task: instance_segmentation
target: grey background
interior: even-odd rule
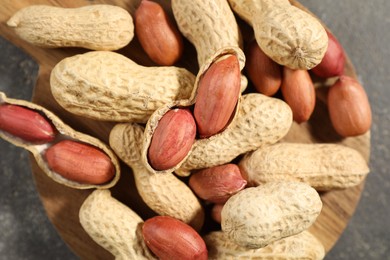
[[[356,68],[360,80],[366,88],[373,111],[371,169],[358,207],[347,228],[336,245],[325,259],[390,259],[390,202],[389,151],[390,143],[389,134],[390,120],[389,107],[390,89],[387,85],[390,81],[390,47],[390,18],[387,13],[390,9],[390,1],[386,0],[361,1],[351,0],[338,1],[326,0],[316,1],[302,0],[301,2],[323,20],[341,42]],[[47,218],[36,191],[32,177],[27,152],[0,139],[0,259],[77,259],[62,241]],[[37,65],[23,52],[0,38],[0,90],[6,93],[9,97],[30,100],[38,69]]]

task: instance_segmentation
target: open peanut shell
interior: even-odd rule
[[[59,183],[66,186],[77,189],[89,189],[93,188],[104,189],[110,188],[116,184],[120,177],[120,169],[119,162],[116,156],[110,148],[98,139],[86,134],[84,134],[73,129],[67,125],[58,117],[53,113],[41,106],[28,101],[8,98],[4,93],[0,92],[0,104],[8,104],[21,106],[35,111],[41,114],[48,119],[58,132],[54,140],[50,142],[42,144],[36,144],[23,140],[8,133],[0,130],[0,137],[16,146],[21,147],[32,153],[38,165],[47,176]],[[79,183],[62,177],[61,175],[50,169],[43,155],[46,149],[55,143],[63,139],[73,140],[93,146],[103,151],[110,159],[115,168],[115,175],[109,182],[97,185]]]
[[[153,113],[147,122],[145,129],[142,148],[141,155],[141,159],[146,168],[150,171],[156,173],[165,173],[172,172],[179,168],[189,155],[190,155],[191,151],[175,166],[169,169],[165,170],[155,170],[150,164],[148,158],[148,152],[154,132],[160,120],[170,109],[178,107],[189,107],[195,104],[200,80],[205,73],[212,64],[222,57],[226,55],[233,55],[237,56],[241,71],[244,67],[245,63],[245,58],[244,54],[240,48],[232,46],[230,46],[218,50],[201,66],[197,75],[192,93],[189,99],[184,99],[171,102],[166,104],[162,106]],[[224,131],[229,128],[230,124],[236,116],[239,108],[241,94],[240,92],[237,104],[234,111],[231,119],[228,125]],[[246,81],[241,81],[241,84],[246,84]],[[222,132],[215,135],[214,136],[221,134]],[[243,87],[241,85],[241,90]]]

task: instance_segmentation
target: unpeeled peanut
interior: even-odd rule
[[[229,198],[223,207],[221,214],[221,225],[222,231],[227,233],[229,238],[235,243],[243,247],[252,248],[258,248],[263,247],[276,240],[300,233],[312,225],[321,211],[322,207],[322,203],[319,194],[307,184],[298,182],[280,181],[272,182],[256,187],[247,188]]]
[[[224,203],[229,197],[243,189],[247,183],[241,175],[240,170],[237,165],[233,164],[226,164],[201,170],[192,174],[189,180],[189,185],[194,192],[201,198],[209,202],[216,203]]]
[[[284,260],[293,259],[322,260],[325,255],[325,251],[324,247],[318,239],[308,231],[304,231],[300,233],[275,241],[262,248],[254,249],[246,248],[238,245],[231,241],[229,237],[225,232],[217,231],[213,231],[203,237],[209,250],[209,259],[212,260],[241,259],[249,259],[268,260],[273,259]]]
[[[45,143],[53,141],[57,132],[51,123],[43,116],[39,113],[31,109],[16,105],[8,104],[0,104],[0,130],[8,133],[14,136],[35,144],[41,143]]]
[[[252,82],[256,90],[260,93],[269,96],[273,96],[279,89],[281,85],[282,81],[282,70],[281,66],[274,61],[263,52],[257,44],[256,40],[252,40],[249,44],[247,48],[245,53],[247,58],[247,62],[245,68],[247,72],[249,78]]]
[[[145,242],[148,247],[159,259],[164,260],[178,259],[189,260],[208,260],[208,255],[206,245],[202,238],[193,228],[177,219],[167,216],[157,216],[144,221],[142,228],[142,234]]]
[[[348,76],[341,76],[330,88],[328,94],[328,108],[331,121],[334,128],[338,134],[344,137],[355,136],[361,135],[369,131],[372,121],[371,109],[367,95],[362,85],[356,80]]]
[[[101,184],[109,182],[114,176],[115,172],[115,168],[110,159],[104,152],[92,146],[78,142],[67,140],[63,140],[50,147],[46,150],[44,155],[50,169],[67,179],[80,183],[91,184]]]
[[[138,259],[145,260],[157,259],[148,248],[143,240],[141,228],[143,221],[139,215],[131,209],[113,197],[108,189],[102,190],[95,190],[87,197],[81,206],[79,213],[79,220],[82,227],[94,241],[107,250],[118,260]]]
[[[111,147],[116,153],[126,164],[132,168],[134,176],[136,187],[141,197],[147,205],[155,212],[160,215],[173,217],[182,221],[190,225],[196,230],[200,230],[204,222],[204,210],[198,199],[188,186],[171,172],[161,173],[155,173],[148,170],[141,161],[141,150],[144,133],[144,127],[134,123],[122,123],[114,126],[110,133],[109,142]]]
[[[313,113],[315,107],[316,99],[315,88],[312,80],[307,70],[294,70],[284,67],[283,72],[283,78],[281,87],[281,91],[284,99],[292,110],[293,114],[293,118],[297,123],[301,123],[307,121]]]
[[[326,144],[280,143],[260,148],[253,152],[245,155],[239,164],[243,177],[247,180],[249,185],[256,186],[269,182],[287,180],[304,182],[316,189],[321,191],[346,188],[357,185],[362,182],[369,172],[368,166],[363,156],[357,151],[349,147],[339,144]]]
[[[192,114],[189,109],[176,108],[169,111],[161,118],[153,134],[151,142],[148,151],[148,159],[152,167],[157,170],[164,170],[169,169],[175,166],[185,158],[189,152],[195,140],[196,132],[197,128]]]
[[[150,58],[156,63],[160,65],[168,66],[172,65],[180,59],[183,51],[183,41],[180,33],[165,11],[160,4],[147,0],[142,0],[135,13],[135,33],[141,45]]]
[[[52,93],[57,102],[68,111],[77,115],[99,120],[122,122],[134,122],[145,123],[156,109],[174,100],[186,99],[190,97],[195,81],[195,76],[184,68],[162,66],[158,67],[147,67],[141,66],[124,56],[115,52],[101,51],[93,51],[66,58],[59,62],[53,69],[50,76],[50,84]]]
[[[237,104],[240,93],[241,82],[240,77],[241,77],[239,61],[235,55],[228,55],[227,57],[223,57],[212,64],[202,76],[199,82],[194,110],[194,115],[197,126],[197,130],[201,138],[206,138],[223,131],[231,119]]]
[[[325,29],[315,17],[308,13],[290,4],[288,0],[228,0],[233,10],[253,27],[256,40],[262,50],[271,58],[278,63],[293,69],[301,69],[305,70],[313,68],[320,63],[325,54],[328,44],[328,38]]]
[[[334,35],[329,31],[327,31],[328,39],[329,39],[328,43],[328,47],[323,59],[318,65],[311,70],[317,76],[325,78],[337,76],[341,76],[344,72],[345,60],[345,55],[344,50],[342,46]]]
[[[124,9],[117,6],[99,4],[101,5],[90,5],[77,8],[68,8],[40,5],[34,5],[26,7],[18,11],[8,20],[7,25],[14,28],[17,34],[23,39],[33,44],[38,46],[51,48],[56,47],[82,47],[94,50],[117,50],[127,45],[132,39],[134,35],[134,27],[131,15]]]

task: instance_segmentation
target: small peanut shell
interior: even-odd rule
[[[261,248],[279,239],[297,234],[309,228],[314,222],[320,213],[322,208],[321,198],[317,192],[307,184],[299,182],[278,181],[272,182],[256,187],[247,188],[232,196],[225,204],[221,213],[221,225],[222,231],[227,233],[230,239],[235,243],[243,247],[252,248]]]
[[[262,248],[254,249],[245,248],[233,243],[225,232],[219,231],[213,231],[206,235],[204,239],[209,250],[209,259],[212,260],[241,259],[275,260],[299,259],[322,260],[325,256],[325,251],[324,247],[318,239],[308,231],[304,231],[298,234],[275,241]]]
[[[292,69],[311,69],[320,63],[325,54],[328,44],[328,36],[322,24],[313,16],[307,12],[289,4],[288,0],[262,0],[258,1],[250,0],[229,0],[232,7],[244,20],[249,21],[253,27],[256,40],[262,50],[271,58],[276,62]]]
[[[94,50],[117,50],[127,45],[134,38],[134,26],[132,16],[124,9],[117,6],[99,4],[101,5],[91,5],[75,8],[68,8],[40,5],[32,5],[24,8],[15,13],[8,21],[7,25],[14,28],[19,37],[37,46],[50,48],[63,47],[82,47]]]
[[[156,258],[148,249],[142,237],[141,225],[145,222],[134,211],[111,196],[110,190],[95,190],[86,198],[81,207],[79,213],[79,217],[80,223],[83,228],[94,241],[114,255],[116,260],[139,259],[143,259],[148,260]]]
[[[9,104],[18,105],[35,111],[40,113],[46,117],[54,127],[58,133],[52,142],[41,144],[36,144],[23,140],[8,133],[0,130],[0,137],[16,146],[21,147],[32,153],[38,165],[46,175],[55,181],[66,186],[78,189],[88,189],[93,188],[104,189],[109,188],[115,185],[119,179],[120,175],[120,168],[118,159],[112,150],[106,145],[98,139],[75,130],[70,127],[54,114],[45,108],[41,106],[28,101],[8,98],[4,93],[0,92],[0,104]],[[108,182],[101,184],[94,184],[80,183],[63,177],[55,171],[51,170],[44,155],[45,151],[55,143],[62,139],[67,139],[87,144],[100,150],[106,154],[110,159],[115,169],[114,177]]]
[[[137,64],[128,58],[118,53],[106,51],[92,51],[63,59],[53,68],[50,78],[51,91],[57,102],[68,111],[77,115],[99,120],[121,122],[132,122],[145,123],[153,112],[161,106],[174,100],[188,99],[192,92],[195,80],[195,76],[184,68],[172,67],[145,67]]]
[[[365,160],[359,152],[349,147],[339,144],[317,144],[280,143],[269,146],[260,148],[253,152],[248,154],[240,161],[239,166],[245,179],[247,179],[249,185],[254,186],[261,185],[269,182],[285,180],[305,182],[317,190],[325,191],[335,189],[341,189],[355,186],[362,182],[365,177],[369,173],[369,169]]]
[[[190,225],[196,230],[200,230],[204,222],[204,210],[198,199],[187,185],[179,179],[172,173],[156,174],[147,170],[141,161],[141,149],[144,132],[144,128],[138,124],[132,123],[122,123],[115,126],[111,131],[109,141],[110,145],[117,155],[121,159],[129,166],[133,169],[134,176],[137,190],[144,201],[153,211],[160,215],[174,217]]]
[[[148,170],[152,172],[159,173],[172,172],[179,168],[180,166],[186,159],[191,153],[191,151],[176,165],[168,169],[161,170],[157,170],[152,167],[148,159],[148,152],[154,132],[157,127],[159,122],[164,115],[173,108],[178,107],[189,107],[196,102],[197,94],[198,89],[200,80],[204,74],[213,63],[226,56],[231,55],[236,55],[238,59],[239,63],[240,70],[242,70],[245,64],[245,57],[243,53],[239,48],[235,47],[226,47],[217,51],[214,55],[210,57],[200,69],[198,73],[196,78],[194,87],[190,98],[181,100],[173,101],[162,106],[155,111],[150,117],[145,127],[145,133],[143,142],[142,153],[142,160]],[[239,109],[241,93],[237,93],[239,97],[238,99],[238,103],[233,113],[232,118],[236,116]],[[231,127],[232,121],[231,121],[223,132],[217,134],[212,137],[215,137],[220,135]]]
[[[292,124],[292,112],[290,108],[284,101],[257,93],[242,95],[239,110],[229,127],[219,134],[206,139],[196,140],[188,157],[184,163],[175,172],[181,176],[188,176],[191,170],[206,168],[223,164],[228,163],[240,155],[266,145],[275,143],[285,136],[289,130]]]

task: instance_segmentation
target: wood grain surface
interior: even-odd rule
[[[77,7],[92,4],[105,3],[121,6],[133,14],[140,1],[136,0],[121,1],[117,0],[107,1],[88,1],[84,0],[72,1],[38,0],[23,0],[19,1],[5,0],[0,9],[0,35],[28,53],[40,66],[38,78],[35,87],[32,101],[43,106],[55,113],[66,123],[77,130],[99,138],[108,144],[108,135],[115,123],[107,122],[101,122],[76,116],[62,109],[55,101],[50,91],[49,80],[51,68],[63,58],[88,51],[84,49],[76,48],[43,49],[32,45],[20,39],[11,28],[7,27],[6,22],[16,11],[26,6],[34,4],[43,4],[67,7]],[[85,198],[90,194],[91,190],[79,190],[68,188],[53,181],[42,172],[31,157],[31,165],[35,180],[36,187],[49,218],[63,239],[78,256],[83,259],[112,259],[112,255],[94,242],[81,227],[78,218],[78,211]],[[356,149],[369,161],[370,151],[370,133],[355,138],[342,138],[336,134],[331,126],[325,100],[327,88],[334,80],[322,80],[314,78],[317,89],[317,105],[314,113],[310,121],[299,125],[295,123],[286,137],[285,141],[309,143],[313,142],[330,143],[341,143]],[[324,245],[327,252],[331,249],[343,231],[354,212],[364,186],[364,183],[352,188],[321,193],[323,208],[321,214],[310,230]],[[131,170],[122,163],[122,177],[116,186],[112,190],[112,195],[139,213],[141,217],[145,219],[155,215],[143,202],[136,190]],[[129,45],[118,51],[140,64],[146,66],[155,65],[146,55],[135,38]],[[185,67],[196,74],[198,68],[194,47],[186,40],[184,56],[176,65]],[[353,66],[348,58],[345,69],[346,74],[357,78]],[[240,20],[245,38],[250,38],[252,33],[251,29]],[[161,3],[171,16],[170,1],[156,1]],[[291,1],[294,5],[303,8],[297,1]],[[213,228],[211,224],[206,228]]]

